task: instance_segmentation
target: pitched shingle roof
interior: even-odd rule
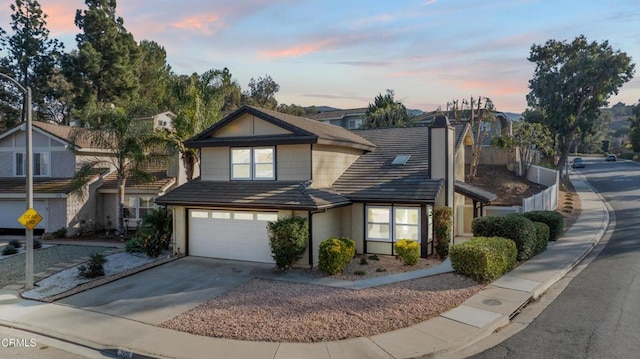
[[[359,157],[339,178],[331,188],[355,201],[422,203],[435,200],[444,183],[442,179],[430,179],[429,166],[429,129],[425,127],[417,128],[395,128],[353,131],[376,145],[376,149]],[[392,164],[397,155],[410,155],[408,161],[403,165],[396,165]]]
[[[132,178],[127,180],[126,185],[126,191],[137,190],[152,190],[161,192],[166,190],[176,182],[176,178],[167,176],[167,172],[166,168],[150,168],[147,172],[155,177],[154,181],[145,182]],[[112,190],[117,189],[117,174],[115,170],[111,173],[103,178],[103,184],[100,188],[100,190]]]
[[[235,208],[276,208],[304,210],[312,210],[343,205],[351,203],[348,199],[334,192],[326,190],[307,188],[303,183],[295,182],[239,181],[203,181],[197,179],[187,183],[156,199],[156,203],[161,204],[195,206],[199,205],[214,206],[221,206]]]
[[[74,127],[62,125],[43,122],[38,121],[34,121],[32,125],[62,140],[71,144],[72,143],[76,146],[82,148],[93,147],[89,139],[78,136],[74,136]]]
[[[71,192],[73,188],[73,179],[69,178],[47,178],[35,177],[33,181],[33,189],[35,193],[52,193],[67,194]],[[5,178],[0,178],[0,193],[6,194],[9,193],[13,193],[26,194],[26,182],[25,178],[13,177],[7,177]]]
[[[195,137],[185,142],[186,145],[191,147],[224,146],[240,141],[255,143],[269,142],[273,144],[279,141],[288,141],[288,143],[312,143],[327,144],[350,147],[366,150],[372,150],[376,146],[366,139],[344,128],[301,117],[250,106],[243,106]],[[294,135],[273,135],[265,136],[212,138],[211,134],[244,113],[248,113],[289,131]]]

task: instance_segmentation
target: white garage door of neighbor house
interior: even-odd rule
[[[25,228],[16,220],[26,211],[26,201],[16,201],[4,200],[0,202],[0,228]],[[45,201],[34,201],[34,208],[44,219],[34,228],[45,229],[48,222],[48,209]]]
[[[278,216],[276,212],[251,212],[190,209],[189,214],[189,245],[188,249],[189,255],[217,258],[270,263],[274,263],[269,245],[267,226],[268,222],[277,220]]]

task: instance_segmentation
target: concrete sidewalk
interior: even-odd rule
[[[578,220],[558,242],[550,242],[548,249],[491,284],[458,307],[429,320],[409,327],[371,337],[311,344],[295,343],[248,342],[199,336],[157,327],[136,321],[57,304],[46,304],[21,299],[15,291],[0,291],[0,325],[9,326],[102,350],[119,349],[142,355],[163,358],[267,358],[272,359],[301,358],[403,358],[425,356],[435,356],[456,351],[482,339],[509,322],[510,318],[531,300],[540,296],[584,258],[597,243],[607,229],[609,218],[607,210],[599,198],[582,178],[573,177],[572,181],[581,198],[582,212]]]

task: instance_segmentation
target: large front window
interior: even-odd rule
[[[392,242],[396,242],[402,239],[407,239],[420,241],[420,210],[416,207],[402,207],[380,206],[367,206],[367,240],[371,241]]]
[[[49,176],[49,167],[48,153],[33,153],[33,176]],[[15,153],[15,176],[26,176],[26,153]]]
[[[153,196],[137,195],[126,195],[124,203],[124,213],[123,217],[126,219],[135,219],[135,220],[144,218],[144,216],[153,211],[155,207],[154,198]]]
[[[231,148],[231,179],[238,180],[271,180],[275,179],[275,147],[252,147],[250,148]]]

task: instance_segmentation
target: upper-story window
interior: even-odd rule
[[[243,148],[231,148],[231,179],[238,180],[275,180],[275,147],[245,147]]]
[[[363,119],[359,119],[359,118],[357,119],[349,119],[348,122],[348,129],[359,129],[362,127],[363,123]]]
[[[49,164],[48,153],[33,153],[33,176],[49,176],[49,171],[50,166]],[[15,176],[26,176],[26,153],[15,153]]]

